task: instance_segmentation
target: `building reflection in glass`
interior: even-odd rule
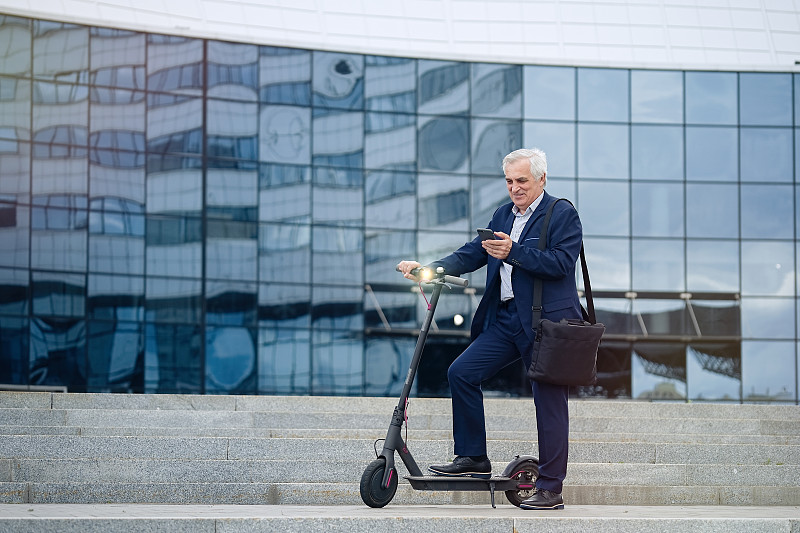
[[[0,289],[0,382],[98,392],[395,395],[401,385],[426,304],[394,269],[399,259],[435,260],[470,240],[507,198],[499,160],[519,146],[541,146],[548,154],[548,193],[571,199],[581,214],[598,315],[608,330],[599,353],[597,386],[572,391],[579,396],[676,400],[798,402],[798,299],[794,221],[800,220],[794,181],[799,159],[800,75],[787,72],[721,72],[474,63],[264,46],[85,26],[2,15],[0,19]],[[430,350],[439,358],[422,367],[416,395],[447,395],[445,365],[466,346],[470,318],[483,292],[485,271],[469,274],[470,290],[454,292],[441,300]],[[513,368],[485,386],[488,394],[531,394]]]

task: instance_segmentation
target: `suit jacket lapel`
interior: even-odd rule
[[[542,199],[537,207],[527,222],[525,227],[520,235],[519,242],[524,242],[526,235],[535,224],[537,220],[544,216],[552,198],[545,190],[542,194]],[[534,236],[538,238],[538,235]]]

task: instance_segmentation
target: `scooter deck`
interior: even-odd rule
[[[492,491],[497,490],[502,491],[523,489],[533,489],[533,483],[523,484],[518,480],[502,476],[492,477],[488,479],[484,479],[465,476],[406,476],[406,478],[415,490],[469,491],[483,491],[488,490]]]
[[[522,490],[529,490],[534,488],[533,483],[520,483],[519,480],[501,476],[484,479],[465,476],[405,476],[414,489],[418,490],[463,491],[490,491],[492,508],[496,508],[495,491]]]

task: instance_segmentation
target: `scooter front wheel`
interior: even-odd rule
[[[362,476],[360,484],[360,492],[362,499],[366,505],[375,508],[381,508],[388,504],[393,498],[396,492],[398,483],[397,476],[397,472],[393,469],[389,482],[389,486],[385,488],[381,487],[386,466],[386,461],[384,457],[379,457],[367,466]]]

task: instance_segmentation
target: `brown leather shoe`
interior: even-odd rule
[[[528,510],[559,510],[564,509],[562,495],[548,490],[536,488],[534,492],[533,496],[520,503],[520,508]]]

